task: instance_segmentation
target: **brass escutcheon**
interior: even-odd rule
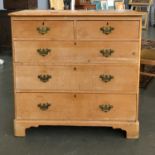
[[[99,105],[99,108],[102,109],[100,110],[104,112],[108,112],[114,107],[112,105],[108,104],[101,104],[103,105]]]
[[[49,32],[47,31],[50,31],[50,28],[46,26],[45,25],[43,21],[42,26],[36,28],[39,34],[40,33],[42,35],[44,35]]]
[[[113,54],[111,53],[114,53],[114,50],[110,49],[104,49],[100,50],[100,53],[105,57],[109,57]]]
[[[102,81],[106,83],[111,81],[111,80],[115,78],[111,75],[102,74],[102,75],[99,76],[99,77]]]
[[[100,29],[105,35],[109,35],[111,33],[113,33],[111,32],[115,29],[113,27],[109,26],[109,23],[107,23],[106,26],[101,27]]]
[[[51,51],[51,49],[45,48],[39,48],[41,49],[37,49],[38,54],[44,57],[45,56],[47,56]]]
[[[39,105],[38,103],[38,108],[39,106],[40,110],[44,111],[48,110],[51,105],[52,104],[46,103],[40,103]]]
[[[51,80],[52,76],[47,74],[48,75],[44,75],[40,74],[42,75],[38,75],[38,79],[43,82],[44,82],[44,83],[49,81],[50,78]]]

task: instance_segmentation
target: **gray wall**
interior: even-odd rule
[[[38,0],[38,8],[41,9],[47,9],[48,7],[48,0]],[[0,0],[0,9],[3,9],[3,0]]]
[[[38,0],[38,8],[41,9],[47,9],[48,7],[48,0]]]
[[[3,9],[3,0],[0,0],[0,9]]]

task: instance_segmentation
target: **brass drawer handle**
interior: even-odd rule
[[[38,103],[38,108],[39,106],[40,110],[44,111],[48,110],[51,105],[52,104],[46,103],[40,103],[39,105]]]
[[[114,50],[110,49],[104,49],[100,50],[100,53],[105,57],[109,57],[113,54],[111,53],[114,53]]]
[[[47,74],[48,75],[38,75],[38,79],[43,82],[45,82],[43,83],[50,81],[48,80],[52,78],[52,76]]]
[[[107,113],[108,112],[113,108],[113,106],[109,104],[101,104],[103,105],[99,105],[99,107],[101,110],[102,111]]]
[[[45,25],[43,21],[42,26],[38,27],[37,28],[38,33],[42,34],[40,35],[44,35],[49,32],[47,31],[50,31],[50,28],[46,26]]]
[[[100,29],[105,35],[109,35],[111,33],[113,33],[111,32],[115,29],[113,27],[109,26],[109,23],[107,23],[106,26],[101,27]]]
[[[51,51],[51,49],[45,48],[39,48],[41,49],[37,49],[38,54],[44,57],[48,55]]]
[[[111,81],[111,80],[115,78],[111,75],[107,75],[103,74],[104,75],[100,75],[99,77],[102,81],[106,83]]]

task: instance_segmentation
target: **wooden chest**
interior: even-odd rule
[[[62,11],[58,12],[52,11],[35,11],[22,11],[11,14],[12,18],[13,59],[14,71],[15,110],[15,119],[14,124],[16,136],[25,136],[25,129],[32,127],[36,127],[40,125],[58,125],[81,126],[109,126],[115,128],[119,128],[127,132],[127,138],[138,138],[139,134],[138,108],[139,88],[139,68],[141,40],[141,13],[127,11],[121,12],[70,11]]]

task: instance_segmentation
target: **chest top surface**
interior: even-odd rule
[[[103,17],[110,16],[114,17],[112,16],[122,16],[126,17],[124,16],[136,17],[140,17],[144,14],[139,12],[129,10],[117,11],[118,10],[110,11],[102,11],[88,10],[90,11],[84,10],[77,10],[73,11],[67,10],[61,11],[45,10],[24,10],[22,11],[18,11],[8,14],[11,16],[24,16],[22,17],[27,16],[40,16],[38,17],[45,16],[50,16],[48,17],[57,16],[78,16],[76,17],[81,16],[79,17],[84,16],[88,17],[91,16],[98,16]]]

